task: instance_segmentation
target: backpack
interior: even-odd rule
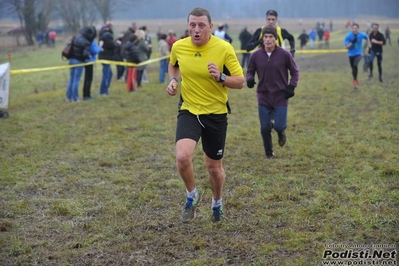
[[[73,54],[73,41],[74,43],[75,36],[73,36],[69,42],[67,44],[62,51],[62,52],[61,56],[63,60],[68,60],[68,59],[72,58]]]

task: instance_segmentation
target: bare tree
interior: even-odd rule
[[[24,29],[24,36],[28,45],[34,45],[34,37],[37,31],[47,28],[49,22],[51,18],[50,16],[53,6],[51,0],[2,0],[0,3],[6,9],[6,12],[15,13],[19,20],[20,27]],[[17,45],[20,45],[19,40],[19,34],[16,35]]]
[[[106,24],[111,18],[111,16],[113,12],[115,9],[117,2],[116,0],[91,0],[91,1],[96,8],[102,20],[103,24]]]
[[[57,12],[64,22],[64,23],[71,31],[76,32],[84,26],[91,25],[93,24],[96,18],[97,11],[95,7],[89,1],[73,0],[64,1],[66,0],[57,0],[56,3],[57,7],[56,8]]]
[[[28,45],[34,45],[33,36],[34,31],[35,33],[34,12],[34,4],[35,0],[27,1],[26,2],[22,0],[5,0],[4,2],[8,4],[9,7],[11,12],[15,12],[18,17],[20,23],[20,27],[25,29],[24,31],[24,35]],[[20,45],[19,40],[19,36],[20,35],[16,34],[17,45]]]
[[[53,14],[55,6],[55,2],[52,0],[40,0],[36,2],[36,20],[35,18],[36,24],[36,30],[40,31],[44,31],[48,28],[50,23],[53,18]]]

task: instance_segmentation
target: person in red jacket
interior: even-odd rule
[[[330,32],[328,29],[325,29],[324,34],[324,48],[328,48],[327,49],[329,48],[329,44]]]
[[[166,42],[167,42],[169,47],[169,51],[171,51],[173,44],[178,40],[173,30],[169,30],[167,40],[166,38]]]

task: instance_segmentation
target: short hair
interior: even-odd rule
[[[266,13],[266,17],[271,16],[275,16],[277,18],[278,17],[278,13],[274,10],[268,10]]]
[[[352,24],[352,28],[354,26],[358,26],[356,27],[360,28],[359,25],[360,24],[354,23]]]
[[[372,26],[375,26],[379,27],[379,24],[377,23],[373,23]]]
[[[163,33],[160,35],[160,39],[166,40],[167,39],[167,35]]]
[[[187,18],[187,22],[189,22],[189,16],[191,15],[199,17],[202,16],[207,16],[209,24],[211,23],[211,17],[209,11],[203,8],[197,7],[193,9],[189,14]]]

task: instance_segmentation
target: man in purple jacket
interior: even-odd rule
[[[248,88],[253,88],[255,84],[255,73],[257,74],[259,81],[257,88],[258,110],[262,137],[267,160],[274,157],[271,132],[274,127],[278,134],[278,142],[281,147],[285,145],[286,139],[285,131],[287,124],[288,99],[295,95],[294,90],[296,88],[299,77],[299,71],[291,54],[284,49],[276,45],[277,32],[274,26],[270,25],[263,28],[262,32],[263,40],[263,45],[251,55],[248,65],[246,76],[247,84]],[[290,79],[289,81],[288,71],[290,74]]]

